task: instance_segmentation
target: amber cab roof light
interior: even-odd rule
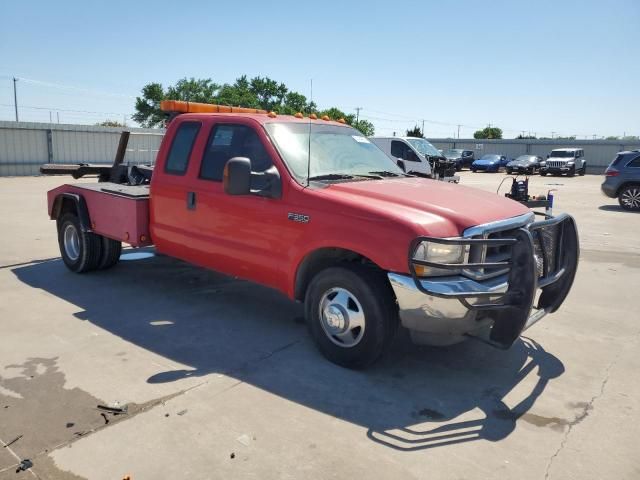
[[[160,106],[162,111],[169,113],[243,113],[264,114],[268,111],[258,109],[211,104],[174,100],[162,100]]]

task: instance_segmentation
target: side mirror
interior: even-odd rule
[[[225,193],[232,195],[248,195],[251,191],[251,163],[249,159],[245,157],[234,157],[227,161],[223,173],[223,185]]]

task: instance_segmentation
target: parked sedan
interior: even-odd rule
[[[456,170],[459,171],[466,167],[470,167],[475,159],[473,150],[454,149],[450,149],[446,151],[445,150],[444,155],[447,159],[455,161]]]
[[[471,170],[474,172],[478,171],[495,172],[499,172],[501,168],[505,167],[509,161],[506,156],[497,154],[485,154],[479,159],[474,161],[471,166]]]
[[[540,168],[540,164],[543,160],[543,158],[539,156],[531,155],[522,155],[511,161],[506,165],[506,170],[508,174],[514,173],[534,174]]]
[[[613,198],[617,197],[620,205],[623,209],[630,210],[640,211],[640,150],[620,152],[605,171],[605,180],[601,187],[604,194]]]

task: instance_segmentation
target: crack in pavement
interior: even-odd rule
[[[564,448],[568,440],[568,438],[574,426],[579,424],[588,416],[590,411],[593,410],[593,403],[597,400],[604,394],[605,387],[608,382],[612,368],[618,361],[622,354],[622,350],[619,350],[618,354],[605,370],[605,375],[600,387],[600,391],[590,399],[583,408],[582,412],[575,417],[574,420],[568,423],[568,427],[558,448],[554,454],[550,458],[545,471],[545,480],[549,480],[550,470],[555,460]],[[635,337],[636,341],[640,336],[640,332],[638,332]]]

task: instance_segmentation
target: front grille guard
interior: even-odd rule
[[[416,286],[423,293],[437,297],[459,299],[469,310],[490,310],[494,322],[490,336],[490,341],[507,349],[526,327],[535,299],[538,288],[542,291],[535,308],[544,314],[556,311],[563,302],[572,286],[579,258],[579,243],[575,220],[565,213],[556,217],[549,218],[513,230],[511,237],[495,239],[462,238],[448,239],[429,237],[418,237],[411,243],[409,251],[409,270]],[[444,293],[431,290],[425,280],[417,275],[415,265],[455,271],[461,269],[469,271],[491,268],[502,268],[507,270],[507,292],[499,293],[489,288],[485,291],[453,291]],[[414,254],[422,241],[468,247],[479,245],[487,247],[509,245],[511,249],[511,258],[507,261],[457,264],[433,262],[415,259]],[[469,303],[468,298],[480,299],[474,304]]]

